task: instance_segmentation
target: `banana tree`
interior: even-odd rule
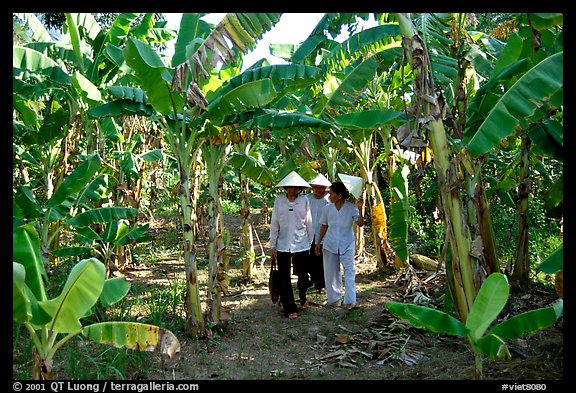
[[[157,326],[132,322],[116,322],[112,321],[83,325],[84,318],[89,317],[95,309],[94,306],[99,302],[104,306],[114,304],[128,294],[131,285],[123,278],[107,279],[104,264],[95,258],[83,259],[72,268],[60,294],[50,299],[45,285],[46,274],[40,256],[40,243],[38,233],[30,224],[13,228],[13,323],[24,325],[34,344],[32,377],[37,380],[53,380],[53,361],[58,350],[76,336],[81,335],[94,342],[112,345],[119,348],[138,349],[148,351],[158,350],[172,359],[181,348],[178,339],[171,331]]]
[[[106,176],[96,175],[101,165],[101,158],[94,154],[89,156],[68,176],[64,180],[45,204],[41,203],[42,198],[36,195],[29,186],[18,187],[14,195],[14,215],[15,225],[20,225],[29,222],[34,224],[39,230],[41,242],[41,258],[46,269],[50,270],[50,259],[54,256],[53,251],[59,248],[55,244],[54,239],[58,237],[63,229],[62,223],[76,214],[79,208],[90,208],[91,203],[99,200],[103,195],[106,189]]]
[[[482,365],[483,355],[493,359],[510,359],[511,355],[505,340],[512,340],[545,329],[555,323],[563,312],[563,302],[561,298],[551,306],[525,312],[511,317],[499,322],[495,322],[507,302],[509,293],[509,285],[506,276],[500,273],[493,273],[487,277],[479,291],[465,323],[453,317],[448,313],[428,307],[395,302],[387,302],[386,307],[391,313],[407,321],[416,328],[422,328],[434,333],[466,337],[474,354],[477,374],[481,377],[483,370]]]
[[[414,84],[413,88],[419,106],[418,113],[428,132],[427,136],[434,155],[434,165],[436,169],[442,209],[443,209],[448,241],[451,248],[451,272],[448,268],[449,285],[456,309],[461,319],[465,321],[473,304],[476,293],[476,285],[474,279],[474,272],[479,270],[478,255],[472,253],[472,242],[471,235],[467,222],[465,207],[458,193],[449,190],[459,190],[459,184],[457,162],[452,160],[446,131],[444,126],[441,108],[434,89],[434,81],[431,74],[432,69],[426,46],[414,27],[409,14],[397,14],[403,37],[403,43],[407,59],[412,69]]]
[[[483,123],[476,130],[470,129],[472,136],[466,146],[474,158],[478,158],[486,155],[506,139],[524,134],[522,145],[520,165],[519,199],[517,203],[519,222],[519,227],[517,243],[517,254],[513,274],[516,281],[526,281],[530,270],[528,256],[528,208],[530,155],[531,135],[540,146],[561,145],[562,126],[561,121],[554,118],[563,105],[563,50],[541,61],[518,78],[516,82],[502,95],[487,115]],[[501,124],[498,128],[494,130],[493,124]]]
[[[210,96],[209,92],[218,86],[218,66],[224,64],[223,69],[238,73],[241,55],[254,47],[257,40],[279,20],[280,14],[227,14],[218,25],[213,26],[201,20],[202,14],[183,14],[171,64],[176,67],[172,70],[166,65],[151,47],[144,42],[134,39],[129,39],[123,53],[124,61],[131,68],[134,79],[146,93],[148,101],[157,112],[166,138],[178,164],[180,175],[179,195],[181,204],[187,289],[186,302],[187,325],[191,335],[202,336],[206,333],[200,300],[194,248],[195,238],[195,202],[190,190],[190,181],[195,182],[194,190],[201,180],[197,176],[203,145],[212,138],[212,142],[225,146],[225,138],[218,135],[209,135],[215,128],[207,130],[199,116],[208,109]],[[219,113],[233,110],[238,101],[232,99],[225,105],[226,99],[220,105],[212,100],[210,109]],[[209,315],[219,314],[218,309]],[[258,82],[263,87],[267,82]]]

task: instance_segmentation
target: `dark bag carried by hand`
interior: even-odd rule
[[[273,258],[271,262],[271,266],[270,270],[268,287],[271,298],[273,304],[277,303],[279,299],[279,272],[276,264],[276,260]]]

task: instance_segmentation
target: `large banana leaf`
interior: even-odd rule
[[[136,39],[129,37],[123,52],[126,63],[133,69],[140,83],[148,98],[148,102],[153,106],[155,110],[164,115],[173,114],[174,104],[177,109],[182,107],[183,101],[183,97],[179,94],[171,94],[170,88],[170,84],[172,77],[162,60],[150,45]]]
[[[79,206],[89,201],[95,202],[100,200],[103,197],[107,190],[108,184],[108,175],[102,174],[98,175],[82,190],[80,192],[77,199]]]
[[[137,209],[133,208],[115,207],[105,207],[94,209],[80,213],[65,222],[72,227],[87,227],[96,223],[108,223],[120,219],[131,219],[135,217],[137,213]]]
[[[355,129],[370,129],[374,130],[375,128],[390,125],[397,127],[405,123],[406,119],[405,120],[406,115],[402,112],[393,110],[383,109],[375,109],[369,110],[348,113],[337,117],[335,119],[336,124],[342,128]]]
[[[263,79],[257,80],[243,84],[231,90],[223,95],[217,97],[207,106],[206,111],[208,117],[212,119],[218,119],[222,120],[225,116],[246,111],[266,105],[276,98],[277,94],[271,79]]]
[[[168,330],[153,325],[131,322],[104,322],[87,326],[83,328],[81,333],[86,337],[93,341],[114,346],[118,348],[139,349],[137,350],[152,351],[157,350],[171,358],[173,358],[180,350],[180,343],[173,333]]]
[[[142,116],[150,116],[155,113],[152,106],[141,103],[139,103],[124,99],[125,100],[117,100],[100,105],[92,107],[87,111],[88,115],[94,118],[107,117],[113,117],[137,115]]]
[[[60,65],[50,58],[42,53],[32,49],[21,47],[13,47],[13,58],[14,78],[23,70],[31,71],[40,75],[42,75],[55,82],[57,82],[63,85],[71,85],[70,76],[62,69]]]
[[[96,154],[91,154],[69,175],[66,178],[48,201],[46,205],[49,208],[55,208],[64,202],[70,196],[77,193],[86,186],[95,173],[100,169],[101,163],[100,157]]]
[[[107,279],[104,283],[103,289],[100,295],[100,300],[105,307],[113,304],[124,298],[128,293],[130,289],[131,284],[127,281],[125,277],[117,277],[115,278]]]
[[[13,216],[21,218],[32,219],[40,217],[43,215],[43,210],[40,204],[35,197],[31,189],[27,186],[22,186],[17,188],[15,193],[13,195]]]
[[[492,273],[485,280],[475,298],[474,303],[466,320],[466,325],[470,331],[470,336],[474,342],[478,341],[484,334],[486,330],[493,322],[504,307],[508,299],[509,291],[509,285],[506,276],[500,273]]]
[[[469,102],[466,111],[466,122],[463,142],[467,143],[477,131],[480,126],[489,112],[496,104],[501,97],[501,84],[508,80],[512,79],[525,71],[528,63],[528,59],[521,59],[510,64],[500,71],[496,73],[484,84],[476,91],[476,93]]]
[[[553,251],[551,255],[550,255],[541,262],[536,265],[536,270],[549,274],[554,274],[558,272],[563,270],[563,243],[557,249]]]
[[[60,296],[48,301],[38,303],[52,318],[49,324],[48,329],[55,332],[62,333],[71,333],[79,331],[82,327],[80,320],[91,309],[98,299],[102,291],[104,284],[106,272],[105,265],[95,258],[90,258],[81,261],[72,268]]]
[[[239,170],[246,176],[255,181],[268,187],[274,186],[275,177],[265,165],[263,162],[250,155],[233,152],[228,158],[230,165]]]
[[[512,135],[518,127],[526,129],[530,123],[538,121],[546,114],[539,109],[546,105],[559,107],[562,103],[563,77],[563,52],[559,52],[543,60],[527,72],[503,95],[490,112],[474,136],[467,145],[468,150],[475,157],[485,154],[500,143],[504,139]]]
[[[30,223],[13,229],[13,261],[23,265],[25,269],[25,283],[30,289],[34,297],[38,300],[47,300],[47,295],[45,290],[44,281],[48,279],[40,254],[40,241],[38,233]]]
[[[44,310],[39,307],[38,302],[36,298],[28,286],[25,281],[25,269],[23,265],[13,261],[13,321],[17,323],[29,323],[33,325],[39,326],[49,322],[51,318]]]
[[[321,77],[321,69],[315,66],[311,66],[292,64],[282,64],[280,65],[275,65],[250,68],[239,75],[232,78],[219,89],[214,92],[214,96],[222,95],[239,86],[246,83],[264,79],[270,79],[278,93],[287,94],[288,92],[297,91],[317,82]]]
[[[491,329],[490,333],[495,335],[505,340],[517,339],[527,334],[530,334],[550,326],[555,323],[559,316],[554,307],[547,307],[525,312],[514,316],[498,324]]]
[[[305,127],[318,130],[319,129],[330,129],[332,124],[324,120],[299,112],[282,112],[271,109],[265,109],[260,112],[247,114],[252,116],[247,119],[249,120],[244,121],[242,116],[237,120],[241,121],[239,128],[242,129],[266,129],[281,130],[293,128],[305,128]]]
[[[403,112],[385,109],[373,109],[356,112],[352,112],[337,116],[334,119],[335,124],[344,129],[350,130],[352,139],[357,143],[370,137],[375,130],[380,127],[393,126],[398,127],[406,122],[406,116]]]
[[[25,293],[26,284],[25,283],[25,277],[26,273],[23,265],[13,261],[13,321],[20,323],[28,322],[32,317],[31,302],[29,298]]]
[[[387,48],[397,46],[401,39],[401,34],[399,24],[384,24],[360,31],[360,32],[351,36],[331,50],[330,55],[324,58],[321,64],[325,66],[327,74],[336,69],[341,70],[345,68],[355,59],[363,55],[365,56],[380,52]]]
[[[432,332],[452,335],[464,337],[468,334],[468,328],[461,322],[445,312],[430,308],[416,305],[397,302],[387,302],[385,306],[388,311],[402,319],[407,320],[413,326],[417,328],[422,328]]]

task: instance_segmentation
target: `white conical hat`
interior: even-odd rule
[[[331,182],[322,174],[321,173],[308,182],[311,185],[316,185],[328,187],[331,186]]]
[[[353,196],[359,199],[362,193],[363,179],[360,177],[352,176],[338,173],[339,178]]]
[[[310,187],[309,183],[304,180],[299,174],[294,171],[293,171],[289,174],[277,184],[277,187],[295,186],[298,187]]]

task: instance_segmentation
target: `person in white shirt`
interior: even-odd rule
[[[358,206],[346,200],[349,196],[349,191],[342,182],[333,182],[329,189],[329,196],[331,203],[324,208],[320,223],[321,227],[319,240],[315,251],[318,256],[323,251],[324,270],[327,298],[326,306],[338,307],[342,302],[342,279],[340,264],[343,268],[345,289],[343,305],[350,309],[356,307],[356,294],[354,257],[356,244],[353,226],[354,221],[359,226],[363,226],[364,220],[360,213],[363,201],[359,199]]]
[[[309,201],[306,197],[300,194],[303,189],[311,186],[294,171],[289,174],[276,186],[285,188],[285,194],[278,195],[275,201],[271,216],[269,241],[271,258],[277,262],[280,277],[279,292],[279,298],[286,316],[294,320],[298,315],[298,308],[295,302],[291,281],[291,267],[296,276],[298,276],[297,285],[299,295],[300,307],[304,309],[309,306],[306,295],[308,287],[308,267],[310,247],[314,234]]]
[[[325,289],[324,271],[323,264],[323,256],[321,251],[320,255],[316,255],[315,248],[320,235],[320,219],[323,208],[330,203],[329,196],[327,189],[332,183],[322,174],[318,174],[317,176],[308,182],[312,189],[312,193],[307,194],[306,196],[309,200],[314,228],[314,238],[311,245],[310,254],[309,270],[311,285],[314,285],[315,289],[320,293]]]

